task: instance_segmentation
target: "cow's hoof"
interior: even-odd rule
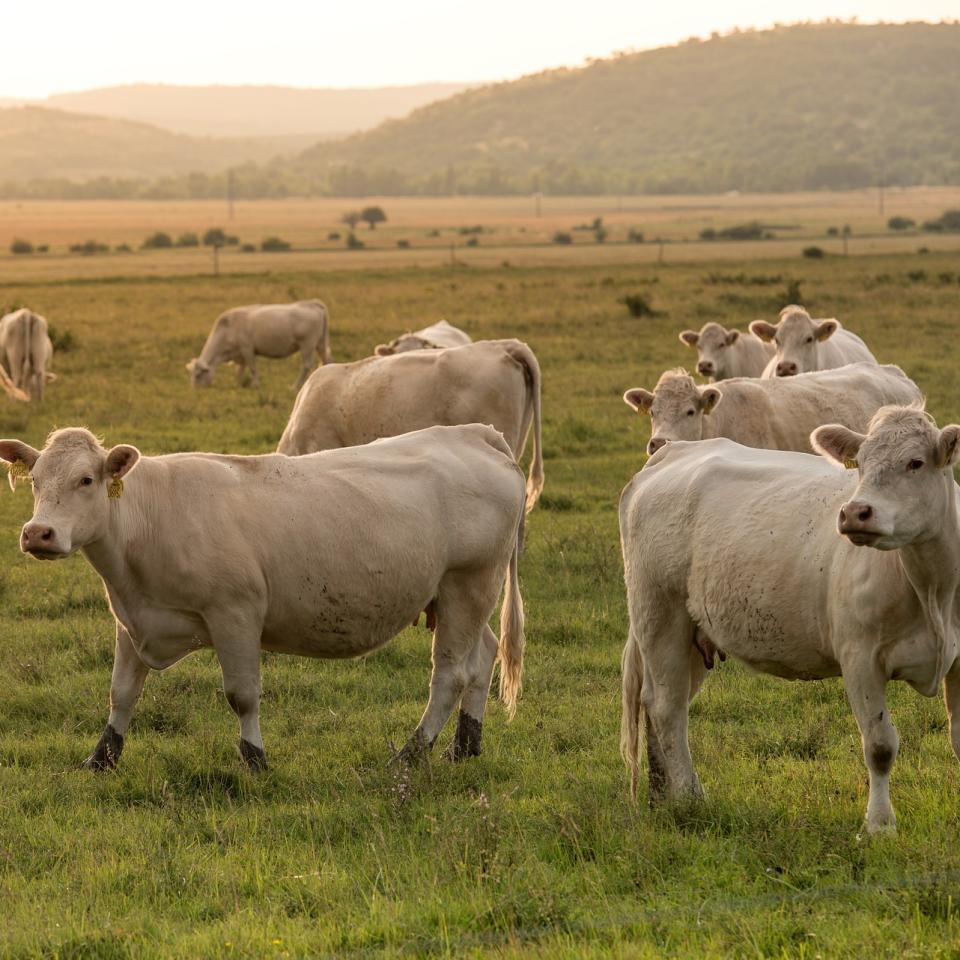
[[[258,772],[266,770],[268,766],[264,750],[242,738],[240,741],[240,754],[243,761],[247,768],[252,772]]]
[[[886,822],[871,823],[865,820],[863,832],[858,835],[857,840],[863,842],[875,837],[891,836],[896,836],[897,832],[896,821]]]
[[[430,751],[434,742],[427,740],[419,729],[407,742],[403,748],[394,755],[390,762],[409,767],[419,764]]]
[[[460,710],[455,734],[446,752],[446,758],[451,761],[457,762],[481,755],[482,721],[475,718]]]
[[[123,736],[116,732],[111,725],[107,724],[101,737],[91,754],[80,765],[82,769],[97,771],[114,770],[122,752],[124,740]]]

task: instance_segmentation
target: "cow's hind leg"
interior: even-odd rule
[[[400,760],[412,761],[430,750],[453,710],[468,690],[472,719],[482,721],[482,712],[479,708],[480,688],[485,681],[489,687],[489,677],[484,676],[489,649],[484,642],[488,629],[487,622],[496,602],[504,573],[500,570],[488,575],[472,571],[459,571],[448,573],[441,582],[436,605],[437,624],[433,642],[433,667],[427,707],[413,735],[400,753]]]
[[[128,728],[134,708],[140,696],[149,669],[139,657],[126,630],[117,622],[115,654],[110,693],[110,712],[107,724],[100,739],[92,752],[82,763],[82,768],[100,771],[115,768],[123,748],[125,734]]]
[[[944,693],[949,721],[949,729],[952,747],[957,759],[960,760],[960,659],[957,659],[944,679]]]
[[[482,724],[498,650],[497,640],[489,625],[485,624],[479,639],[475,645],[468,662],[468,682],[461,699],[455,735],[448,748],[447,758],[457,761],[480,755],[481,749]]]
[[[301,346],[300,352],[301,360],[301,368],[299,376],[293,388],[299,390],[307,380],[312,370],[312,359],[313,353],[319,348],[317,343],[309,342]]]

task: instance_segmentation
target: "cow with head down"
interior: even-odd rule
[[[938,428],[920,406],[882,408],[863,433],[841,425],[823,425],[810,438],[822,456],[750,449],[724,439],[666,445],[636,474],[620,496],[620,523],[630,623],[623,659],[621,747],[636,793],[641,738],[645,730],[651,801],[702,796],[688,745],[688,706],[707,673],[694,640],[704,630],[716,647],[760,672],[795,681],[841,677],[860,732],[870,782],[865,824],[868,833],[892,831],[897,823],[890,797],[890,776],[900,744],[886,700],[886,683],[900,679],[928,698],[944,690],[953,752],[960,758],[960,491],[952,471],[960,453],[960,424]]]
[[[411,760],[430,749],[457,705],[461,709],[449,756],[456,761],[480,753],[482,723],[495,660],[501,662],[501,694],[511,714],[521,687],[524,612],[516,573],[524,512],[524,480],[510,449],[493,427],[475,425],[437,427],[357,447],[297,458],[189,453],[149,457],[126,443],[107,449],[85,428],[67,428],[52,433],[41,451],[19,440],[0,440],[0,459],[15,466],[10,480],[30,472],[34,514],[20,532],[21,551],[41,560],[59,560],[80,551],[103,580],[117,628],[108,724],[85,766],[92,769],[114,768],[148,672],[165,669],[197,649],[212,648],[220,662],[227,701],[239,718],[241,759],[254,770],[266,765],[259,723],[261,650],[324,658],[363,657],[382,646],[426,611],[433,637],[433,668],[428,705],[402,756]],[[487,624],[503,588],[499,641]]]
[[[749,331],[762,341],[773,344],[775,353],[761,375],[765,378],[794,376],[801,373],[834,368],[861,361],[876,363],[876,359],[862,339],[851,331],[844,329],[836,319],[814,320],[802,306],[790,305],[781,310],[777,325],[763,320],[752,321]]]
[[[445,319],[416,331],[404,334],[387,344],[379,344],[375,349],[375,356],[390,356],[399,353],[417,350],[432,349],[461,346],[472,342],[470,336],[463,331],[451,325]]]
[[[679,334],[680,341],[689,347],[696,348],[698,353],[697,373],[716,382],[737,377],[760,377],[774,353],[773,347],[750,333],[745,334],[735,329],[728,329],[715,322],[707,322],[700,331],[686,330]]]
[[[736,378],[705,386],[699,385],[684,370],[670,370],[661,376],[653,392],[638,387],[625,391],[624,401],[637,412],[651,417],[651,436],[646,449],[651,456],[669,441],[710,439],[723,436],[749,447],[810,452],[809,436],[815,428],[825,423],[840,421],[862,430],[880,407],[891,404],[907,404],[921,401],[921,392],[898,366],[863,363],[786,378]]]
[[[7,394],[18,400],[43,400],[45,383],[57,378],[51,370],[53,358],[53,347],[46,318],[27,308],[21,308],[0,317],[0,383]]]

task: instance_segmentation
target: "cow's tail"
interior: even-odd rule
[[[514,716],[522,685],[524,639],[524,609],[519,584],[518,564],[523,542],[525,513],[521,509],[511,556],[509,561],[500,618],[499,656],[500,666],[500,696],[510,719]]]
[[[630,773],[630,787],[632,800],[636,800],[638,784],[640,756],[640,724],[644,713],[642,704],[643,664],[639,643],[631,631],[622,655],[622,708],[620,746],[621,753]]]
[[[329,312],[325,304],[320,301],[314,301],[322,313],[322,351],[323,363],[327,364],[332,362],[329,327]]]
[[[544,485],[544,469],[542,451],[541,416],[541,373],[538,361],[532,350],[525,343],[515,342],[510,349],[510,355],[524,366],[529,390],[528,403],[532,411],[531,422],[533,437],[533,452],[526,487],[526,512],[530,512],[538,500]]]

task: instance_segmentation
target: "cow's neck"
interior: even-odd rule
[[[960,523],[958,519],[957,486],[950,476],[951,493],[937,533],[932,539],[900,548],[899,555],[903,570],[920,604],[937,648],[936,670],[929,693],[933,695],[958,653],[957,632],[957,596],[960,583]]]

